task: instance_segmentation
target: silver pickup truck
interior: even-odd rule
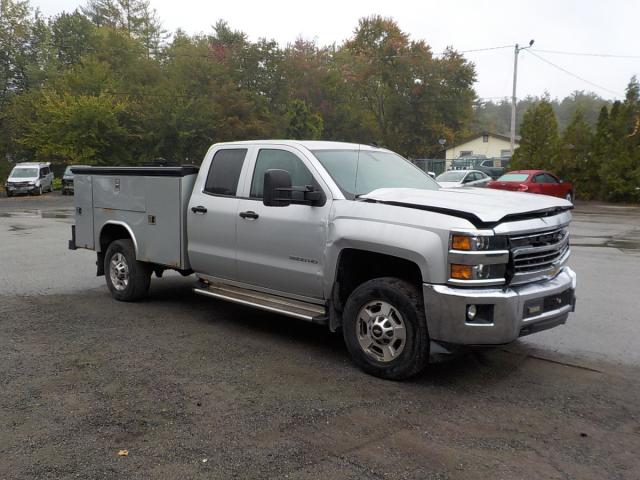
[[[75,167],[75,222],[69,247],[96,250],[98,269],[115,299],[126,301],[140,300],[149,289],[151,275],[170,269],[197,277],[194,293],[266,310],[327,326],[332,332],[341,329],[348,349],[355,363],[368,373],[388,379],[403,379],[420,371],[433,357],[450,352],[462,345],[497,345],[565,323],[575,304],[576,275],[566,264],[570,254],[568,230],[571,202],[547,196],[474,188],[440,189],[434,180],[392,151],[375,147],[348,143],[274,140],[222,143],[211,146],[200,167]]]

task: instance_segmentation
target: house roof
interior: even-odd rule
[[[454,148],[471,141],[486,135],[509,142],[510,142],[510,136],[507,134],[502,134],[491,132],[479,132],[464,138],[448,147],[444,150],[448,150]],[[517,145],[521,138],[518,134],[515,138]]]

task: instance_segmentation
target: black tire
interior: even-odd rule
[[[13,196],[13,194],[7,190],[6,192],[6,196],[9,198]]]
[[[128,239],[120,239],[111,243],[107,249],[104,259],[104,268],[107,285],[113,297],[118,301],[131,302],[140,300],[145,296],[149,289],[152,269],[149,264],[136,260],[134,246],[132,241]],[[127,283],[124,287],[120,284],[119,286],[114,285],[111,275],[112,271],[111,260],[119,254],[124,258],[128,270]]]
[[[378,377],[393,380],[400,380],[408,378],[422,371],[427,365],[429,358],[429,348],[430,344],[421,290],[407,281],[391,277],[384,277],[367,281],[355,289],[348,298],[343,314],[343,335],[348,350],[355,363],[365,372]],[[379,301],[390,305],[401,315],[405,330],[404,345],[397,358],[386,361],[380,361],[374,358],[370,348],[368,353],[358,340],[362,333],[362,322],[358,319],[360,312],[367,306]],[[376,332],[370,330],[370,336]],[[378,348],[372,343],[372,349]]]
[[[565,197],[566,200],[573,203],[573,192],[568,192],[566,196]]]

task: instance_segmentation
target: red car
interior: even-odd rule
[[[497,179],[488,183],[487,187],[495,189],[507,190],[549,195],[563,198],[569,201],[573,201],[574,195],[573,185],[569,182],[564,181],[559,179],[554,175],[548,172],[540,170],[520,170],[508,172]]]

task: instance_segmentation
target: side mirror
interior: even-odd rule
[[[264,175],[263,192],[263,202],[264,206],[282,207],[290,205],[291,201],[291,177],[288,171],[277,169],[271,169],[266,171]]]

